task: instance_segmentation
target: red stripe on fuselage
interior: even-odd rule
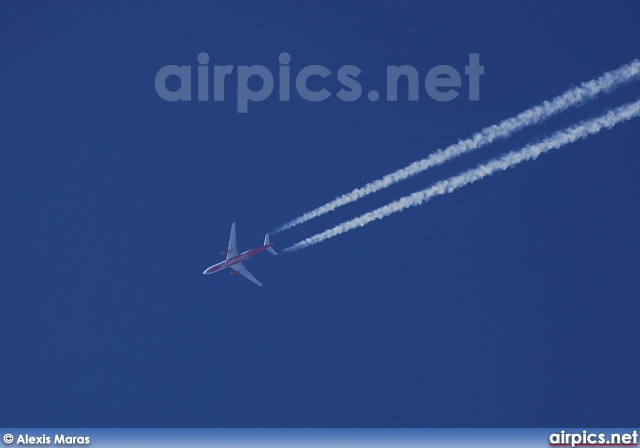
[[[209,274],[213,273],[225,268],[232,266],[241,262],[256,255],[265,250],[272,245],[262,246],[246,251],[231,258],[208,268],[204,273]]]

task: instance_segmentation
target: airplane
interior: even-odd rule
[[[269,240],[269,234],[266,234],[263,245],[238,254],[236,243],[235,221],[231,227],[230,237],[227,250],[223,250],[221,253],[227,256],[225,260],[207,268],[203,273],[205,275],[217,272],[227,268],[232,268],[230,275],[234,276],[238,273],[259,286],[263,286],[245,267],[242,262],[247,259],[252,257],[266,250],[275,255],[279,254],[272,248],[272,244]]]

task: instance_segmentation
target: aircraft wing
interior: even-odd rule
[[[244,266],[242,263],[238,263],[229,267],[231,267],[231,268],[246,278],[254,283],[259,286],[263,286]]]
[[[235,221],[232,225],[230,235],[227,252],[227,259],[231,258],[237,255],[236,236],[235,225]]]

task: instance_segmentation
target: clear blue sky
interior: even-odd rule
[[[237,222],[239,249],[254,247],[273,228],[337,196],[640,56],[640,4],[632,2],[326,2],[313,5],[302,2],[4,2],[0,6],[1,71],[0,148],[1,328],[0,420],[6,426],[184,426],[189,427],[336,426],[433,427],[626,426],[636,424],[640,409],[639,303],[640,293],[640,162],[638,121],[632,121],[456,192],[302,251],[277,257],[265,253],[245,264],[265,287],[225,273],[203,277],[202,270],[220,260],[232,220]],[[165,64],[192,65],[203,50],[211,56],[210,65],[264,65],[277,74],[279,53],[290,52],[292,74],[313,63],[335,70],[346,64],[358,65],[363,89],[384,91],[386,65],[414,65],[423,77],[433,65],[448,64],[463,72],[470,53],[478,53],[485,71],[480,84],[480,101],[470,103],[465,75],[459,98],[447,103],[430,100],[422,87],[419,101],[343,101],[306,102],[293,92],[291,102],[278,102],[277,93],[237,114],[233,77],[224,102],[165,102],[154,91],[154,76]],[[572,123],[639,97],[637,83],[460,159],[272,238],[278,249]],[[335,91],[335,77],[322,84]]]

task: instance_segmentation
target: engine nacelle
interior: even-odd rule
[[[223,255],[227,255],[228,251],[226,250],[222,250],[221,253]]]
[[[237,271],[233,270],[230,272],[231,277],[232,276],[236,276],[237,275]]]

